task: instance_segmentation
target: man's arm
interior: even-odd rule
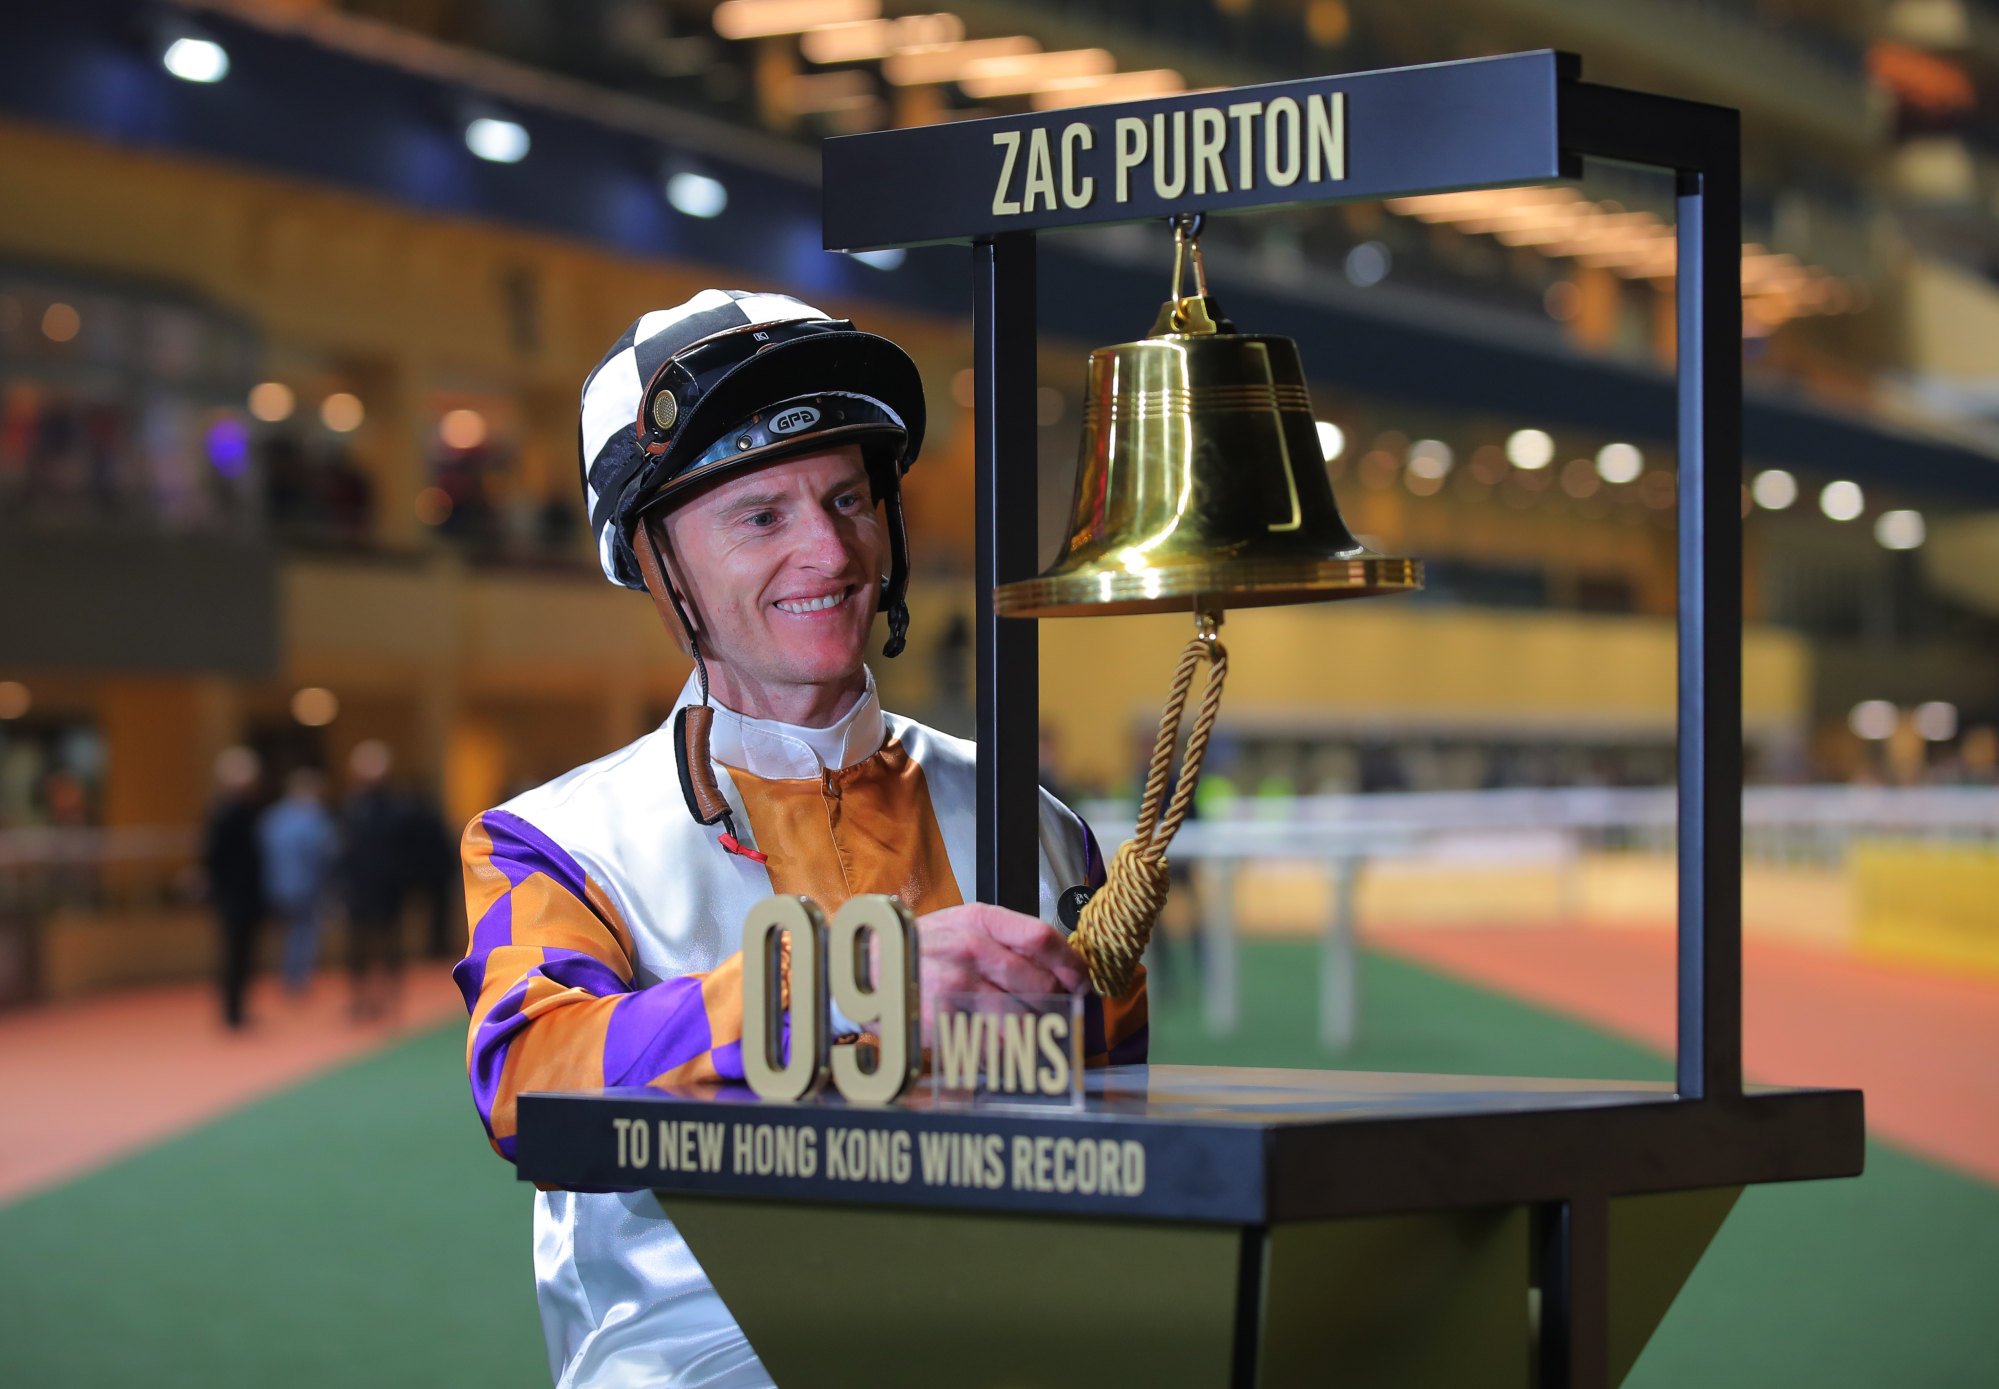
[[[504,811],[489,811],[468,825],[461,848],[471,940],[467,955],[452,971],[471,1016],[466,1057],[476,1106],[497,1153],[513,1159],[517,1096],[524,1091],[668,1083],[706,1079],[741,1079],[742,961],[739,951],[715,969],[635,989],[632,939],[613,902],[570,855],[526,821]]]

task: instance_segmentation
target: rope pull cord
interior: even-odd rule
[[[1086,902],[1071,940],[1087,966],[1094,989],[1105,998],[1124,998],[1131,992],[1137,969],[1169,892],[1166,850],[1190,809],[1219,708],[1229,659],[1218,635],[1220,616],[1204,611],[1198,614],[1199,630],[1182,653],[1161,718],[1133,837],[1122,844],[1108,866],[1105,885]],[[1205,659],[1210,668],[1171,798],[1166,796],[1170,770],[1196,666]]]

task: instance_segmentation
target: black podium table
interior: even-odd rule
[[[769,1104],[738,1087],[523,1095],[519,1105],[519,1175],[551,1187],[655,1192],[779,1384],[786,1385],[1594,1385],[1620,1382],[1745,1184],[1858,1174],[1864,1154],[1859,1092],[1753,1088],[1740,1098],[1681,1099],[1665,1084],[1152,1065],[1091,1073],[1084,1107],[1046,1110],[941,1102],[921,1091],[886,1109],[852,1108],[829,1094],[801,1104]]]

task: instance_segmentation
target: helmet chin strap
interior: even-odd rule
[[[908,543],[899,480],[888,487],[884,501],[890,541],[890,574],[883,584],[882,607],[889,626],[889,636],[883,648],[884,658],[895,658],[905,649],[910,616],[906,600],[909,571]]]
[[[638,529],[645,535],[645,545],[634,546],[648,590],[664,623],[684,634],[694,658],[702,702],[697,706],[684,706],[675,713],[673,739],[678,777],[687,807],[697,823],[706,826],[722,823],[723,832],[717,839],[724,850],[763,863],[768,856],[744,844],[738,836],[731,807],[716,778],[709,746],[713,717],[708,675],[696,632],[668,576],[664,557],[651,524],[642,517]]]

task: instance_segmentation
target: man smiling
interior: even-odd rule
[[[1065,890],[1101,883],[1102,861],[1085,827],[1051,796],[1041,800],[1040,919],[962,899],[974,876],[974,747],[882,710],[863,653],[877,613],[887,617],[886,656],[902,650],[908,625],[901,478],[921,447],[925,408],[917,369],[895,344],[785,296],[713,289],[636,321],[584,383],[580,447],[585,493],[606,577],[649,593],[666,628],[696,668],[666,726],[474,820],[463,843],[472,942],[454,973],[472,1016],[467,1058],[475,1103],[497,1152],[513,1157],[516,1096],[525,1091],[742,1079],[742,920],[770,892],[810,895],[830,914],[854,893],[896,893],[917,917],[926,1044],[939,993],[984,992],[1022,996],[1087,990],[1083,964],[1048,920]],[[538,1193],[533,1227],[536,1282],[552,1372],[560,1386],[750,1386],[770,1383],[753,1350],[651,1193]],[[1086,999],[1085,1051],[1095,1062],[1143,1060],[1146,1010],[1143,990],[1120,1004]]]

